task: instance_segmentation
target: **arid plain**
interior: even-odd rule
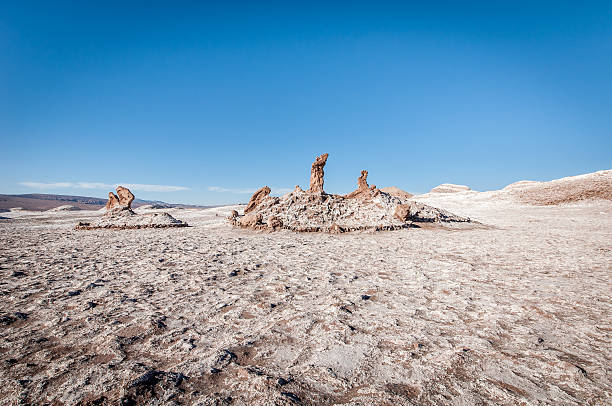
[[[252,231],[231,226],[225,217],[244,206],[197,209],[135,210],[166,212],[190,225],[182,228],[117,230],[74,230],[75,223],[100,217],[99,211],[33,212],[8,212],[0,222],[0,404],[92,405],[97,404],[188,404],[211,405],[327,404],[362,405],[514,404],[603,405],[612,402],[612,201],[589,196],[554,199],[592,176],[609,183],[611,170],[562,183],[543,185],[530,195],[530,183],[519,183],[500,191],[479,193],[448,185],[444,191],[411,198],[481,223],[464,229],[422,227],[380,232],[355,232],[342,234]],[[534,198],[550,197],[544,205]]]

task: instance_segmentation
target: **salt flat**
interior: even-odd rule
[[[373,233],[330,234],[282,232],[268,233],[231,228],[225,218],[236,207],[164,210],[192,227],[172,229],[74,231],[77,221],[95,219],[101,212],[5,213],[0,223],[0,404],[233,404],[237,405],[300,404],[412,404],[427,405],[450,404],[609,404],[612,400],[612,201],[591,201],[555,206],[528,206],[495,195],[467,191],[453,194],[427,194],[416,199],[487,225],[463,231],[425,228]]]

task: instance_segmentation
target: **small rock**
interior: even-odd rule
[[[68,294],[69,297],[72,297],[80,295],[83,292],[80,290],[77,290],[73,291],[69,291]]]
[[[16,320],[16,318],[8,315],[4,315],[0,316],[0,325],[7,326],[15,322]]]
[[[370,295],[364,294],[361,297],[362,300],[368,300],[372,297]]]

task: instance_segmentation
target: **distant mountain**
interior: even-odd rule
[[[9,195],[0,194],[0,211],[7,211],[12,208],[19,207],[29,211],[44,211],[66,205],[70,205],[83,210],[97,210],[105,206],[107,199],[92,197],[63,195],[47,194],[31,194]],[[161,201],[154,201],[135,199],[131,206],[136,207],[147,205],[170,207],[195,207],[204,208],[213,206],[207,206],[187,205],[166,203]]]

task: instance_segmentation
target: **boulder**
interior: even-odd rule
[[[267,220],[267,224],[270,229],[275,230],[281,229],[283,225],[282,221],[276,216],[272,216]]]
[[[241,227],[252,228],[257,228],[262,225],[263,218],[262,214],[258,213],[249,213],[242,217],[240,223]]]

